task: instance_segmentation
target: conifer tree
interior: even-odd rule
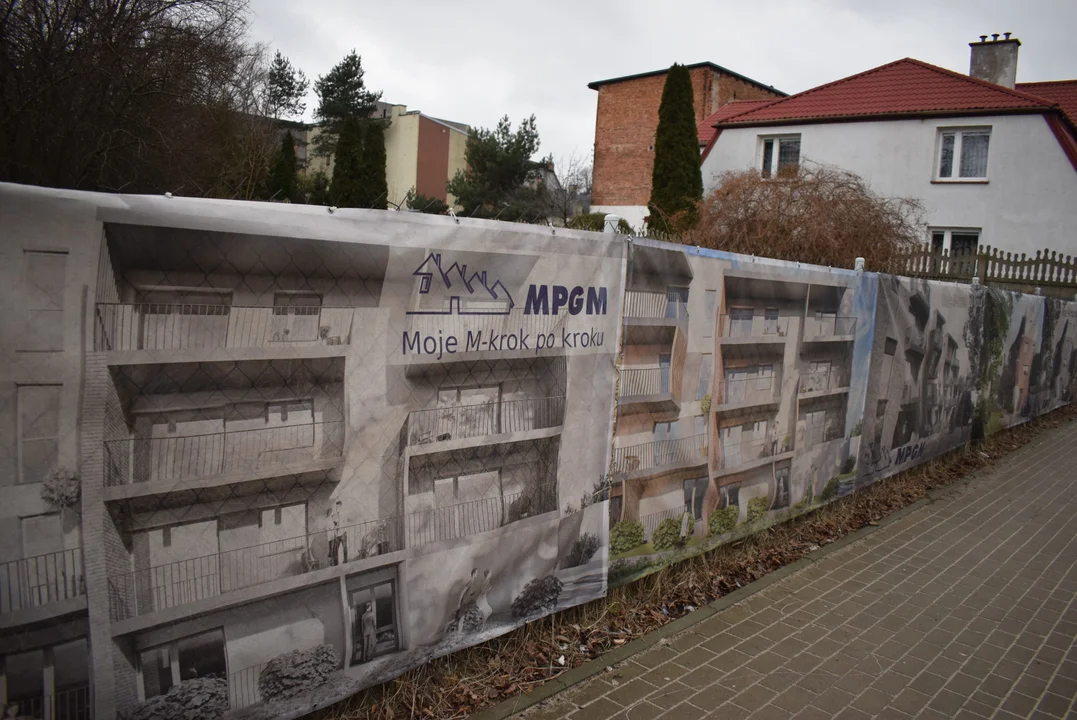
[[[702,199],[701,164],[690,74],[686,67],[675,63],[668,72],[659,109],[659,119],[655,139],[655,156],[652,174],[652,187],[649,208],[650,215],[649,228],[660,233],[687,230],[694,225],[698,217],[697,202]]]
[[[362,136],[360,124],[356,119],[349,117],[342,124],[336,144],[332,177],[329,192],[330,202],[339,207],[365,207],[364,202],[366,198],[364,189]]]
[[[281,146],[274,158],[271,168],[266,196],[269,200],[299,202],[297,171],[298,173],[298,161],[295,150],[294,139],[289,130],[282,137]]]
[[[384,132],[386,127],[379,121],[371,121],[366,124],[366,131],[363,139],[362,166],[361,170],[363,203],[362,207],[378,209],[387,209],[387,202],[386,157]]]

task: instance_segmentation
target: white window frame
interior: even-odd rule
[[[956,127],[937,127],[934,161],[933,181],[943,183],[986,183],[989,179],[989,170],[990,166],[992,126],[960,126]],[[981,134],[985,132],[988,136],[988,148],[987,169],[982,177],[960,177],[963,138],[965,134]],[[955,138],[951,176],[944,178],[941,174],[943,136],[953,134]]]
[[[44,481],[45,477],[35,480],[27,480],[24,474],[24,442],[31,442],[52,440],[56,442],[57,462],[60,463],[60,449],[63,399],[63,385],[59,383],[29,383],[16,385],[16,418],[17,466],[16,485],[22,485],[39,483]],[[57,435],[28,438],[24,436],[22,405],[20,401],[21,393],[27,389],[40,389],[42,388],[55,388],[59,394],[57,412]]]
[[[977,249],[983,245],[983,233],[981,228],[967,227],[943,227],[931,226],[927,228],[927,243],[930,248],[934,248],[933,242],[935,233],[944,233],[944,237],[942,250],[949,252],[952,250],[952,238],[953,234],[977,235]]]
[[[782,141],[797,140],[800,144],[800,151],[798,149],[797,164],[801,164],[803,145],[801,133],[786,133],[788,134],[765,135],[759,136],[758,154],[757,165],[764,177],[771,179],[776,178],[779,170],[778,161],[780,154],[780,145]],[[765,153],[765,147],[768,140],[774,143],[769,168],[764,167]]]

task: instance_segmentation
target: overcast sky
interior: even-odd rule
[[[354,47],[361,56],[368,88],[383,91],[383,99],[437,117],[490,128],[506,113],[514,123],[535,113],[541,140],[540,154],[552,153],[557,161],[573,153],[591,157],[597,93],[587,88],[587,82],[664,68],[674,63],[710,61],[791,94],[904,57],[911,57],[967,74],[970,43],[983,34],[1011,32],[1022,41],[1018,66],[1018,82],[1077,78],[1077,0],[861,0],[647,1],[542,0],[529,3],[479,1],[382,0],[251,0],[254,38],[282,51],[312,79],[327,71]],[[308,120],[317,100],[312,93],[308,103]]]

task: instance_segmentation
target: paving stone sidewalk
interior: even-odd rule
[[[724,718],[1024,718],[1077,718],[1077,422],[1047,432],[1032,444],[1005,457],[991,471],[947,489],[932,501],[702,622],[614,668],[519,715],[522,719],[625,720]]]

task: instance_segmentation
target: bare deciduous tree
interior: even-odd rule
[[[246,42],[247,12],[245,0],[128,0],[121,2],[90,0],[0,0],[0,179],[48,186],[136,192],[182,191],[186,194],[250,197],[257,182],[250,167],[235,167],[235,154],[249,158],[250,126],[260,121],[256,87],[264,83],[265,51]]]
[[[581,157],[574,153],[554,164],[552,176],[546,184],[545,188],[548,200],[550,216],[559,219],[563,225],[568,226],[572,218],[589,211],[592,182],[592,168],[587,158]]]
[[[852,267],[856,257],[865,257],[869,270],[886,268],[893,254],[924,240],[924,208],[919,200],[911,198],[886,198],[874,193],[863,179],[850,172],[809,162],[786,170],[777,178],[764,178],[755,170],[723,174],[717,188],[700,202],[700,220],[698,226],[676,239],[683,243],[732,252],[837,267]]]

